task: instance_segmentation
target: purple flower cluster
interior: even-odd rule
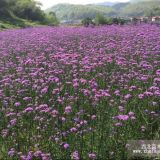
[[[160,111],[159,113],[160,83],[160,31],[159,27],[154,25],[116,26],[111,25],[92,28],[78,27],[44,27],[25,29],[9,30],[0,32],[0,118],[0,136],[2,137],[0,141],[0,151],[2,159],[7,159],[7,156],[17,159],[30,160],[35,158],[44,160],[59,159],[71,159],[75,160],[86,159],[105,159],[107,156],[110,159],[123,159],[121,157],[125,151],[121,153],[124,144],[128,139],[137,138],[148,139],[158,135],[159,121]],[[121,139],[124,143],[118,143]],[[120,157],[109,157],[114,155]]]

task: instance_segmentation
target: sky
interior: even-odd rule
[[[59,3],[63,3],[78,4],[91,4],[95,3],[108,2],[106,1],[113,2],[126,2],[130,0],[35,0],[41,2],[42,6],[43,4],[42,9],[46,9],[50,7]]]

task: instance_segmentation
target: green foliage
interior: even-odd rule
[[[45,20],[44,23],[52,26],[57,25],[59,24],[59,20],[57,18],[55,13],[53,12],[48,13],[50,14],[46,14]]]
[[[113,6],[113,7],[116,11],[120,11],[122,9],[126,6],[130,4],[129,2],[125,3],[118,3]]]
[[[55,12],[59,20],[82,20],[88,17],[93,18],[91,19],[95,18],[96,14],[100,13],[101,14],[103,15],[108,14],[108,15],[111,14],[112,16],[113,12],[113,9],[110,7],[103,6],[89,5],[80,5],[64,4],[59,4],[57,5],[52,7],[46,10],[47,14],[48,13],[52,11]]]
[[[135,3],[144,2],[152,2],[152,3],[156,1],[159,1],[157,0],[130,0],[131,3]]]
[[[148,11],[145,12],[146,16],[160,16],[160,6],[156,7],[152,10]]]
[[[88,26],[91,24],[94,25],[94,23],[92,19],[88,17],[84,19],[81,21],[82,24],[87,27]]]
[[[89,17],[92,19],[94,19],[95,18],[97,14],[108,17],[115,17],[142,16],[147,16],[148,14],[159,15],[159,11],[157,10],[158,11],[153,10],[160,7],[160,3],[159,0],[137,0],[136,3],[118,3],[114,5],[109,7],[107,6],[89,5],[81,5],[63,4],[59,4],[52,7],[46,10],[47,14],[48,13],[51,11],[55,12],[59,20],[62,21],[67,20],[65,21],[78,20],[82,20],[88,17]],[[111,20],[106,20],[109,21]]]
[[[31,24],[45,24],[56,25],[58,24],[58,20],[55,14],[56,13],[54,13],[47,15],[41,10],[40,5],[42,5],[34,0],[0,0],[0,20],[1,20],[3,25],[0,26],[0,28],[8,28],[8,23],[10,27],[11,26],[20,27],[25,27]]]
[[[41,7],[37,4],[38,3],[32,0],[17,0],[16,5],[14,7],[14,11],[15,15],[21,18],[30,20],[35,21],[44,21],[45,17],[45,16],[44,12],[39,8]]]
[[[113,18],[112,21],[113,24],[117,24],[118,26],[118,24],[123,25],[126,23],[126,20],[121,18]]]
[[[100,14],[97,14],[95,18],[95,21],[96,25],[105,25],[105,24],[109,25],[113,24],[113,18],[109,17],[106,18],[106,17]]]
[[[10,17],[0,20],[0,29],[4,29],[15,28],[23,28],[28,27],[38,26],[42,25],[38,22],[29,21],[24,19],[21,19],[11,14]]]
[[[126,6],[121,10],[121,15],[123,16],[127,16],[125,15],[130,16],[146,16],[146,13],[149,13],[153,11],[155,9],[153,8],[160,7],[160,2],[158,1],[149,1],[147,2],[142,2],[130,4]]]
[[[92,20],[92,19],[88,17],[82,20],[82,24],[85,26],[87,26],[91,24],[102,25],[112,25],[110,24],[122,25],[126,23],[127,21],[125,19],[119,18],[115,17],[117,18],[106,17],[100,14],[97,14],[94,20]]]
[[[106,18],[102,15],[101,14],[97,14],[95,18],[95,22],[97,25],[102,24],[102,25],[107,23],[107,22]]]
[[[5,29],[14,28],[14,25],[13,25],[6,23],[0,21],[0,30]]]
[[[59,24],[59,20],[62,21],[70,21],[74,22],[77,21],[81,21],[83,25],[87,25],[88,23],[90,24],[88,17],[92,19],[95,19],[96,24],[124,24],[125,22],[121,20],[117,20],[116,18],[112,19],[111,17],[123,17],[146,16],[156,16],[160,15],[160,4],[159,0],[131,0],[130,3],[118,3],[112,6],[90,5],[80,5],[64,4],[60,4],[52,7],[46,10],[45,12],[41,10],[40,6],[41,4],[34,0],[0,0],[0,20],[4,22],[2,23],[8,24],[17,25],[21,27],[25,27],[24,19],[32,23],[33,22],[40,24],[46,25],[57,25]]]

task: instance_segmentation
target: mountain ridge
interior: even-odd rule
[[[94,4],[80,5],[64,3],[55,5],[46,10],[46,12],[55,12],[57,16],[61,21],[73,20],[79,20],[83,19],[87,17],[94,18],[96,15],[98,13],[108,17],[125,17],[140,16],[144,16],[151,13],[154,8],[159,7],[160,7],[160,1],[158,0],[131,0],[128,2],[122,2],[113,4],[109,4],[112,6],[107,6],[107,3],[106,2]]]

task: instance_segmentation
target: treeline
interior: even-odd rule
[[[120,18],[114,17],[116,18],[106,17],[101,14],[97,14],[95,18],[91,19],[93,18],[88,17],[83,19],[81,22],[84,26],[88,27],[90,25],[110,25],[114,24],[119,25],[123,25],[128,22],[127,21],[127,20]]]
[[[51,11],[55,12],[59,20],[64,21],[73,20],[81,20],[88,17],[93,18],[95,18],[96,14],[102,14],[103,16],[110,17],[125,17],[144,16],[156,16],[160,15],[160,1],[158,0],[153,0],[149,1],[145,1],[134,3],[126,2],[128,3],[118,3],[112,6],[102,6],[97,4],[93,5],[83,5],[63,4],[59,4],[52,7],[46,10],[46,12],[50,12]]]
[[[59,4],[57,5],[56,5],[46,10],[46,12],[50,13],[48,12],[52,11],[55,12],[57,16],[60,20],[78,20],[88,17],[94,18],[96,15],[98,13],[111,15],[115,14],[112,12],[112,8],[105,6],[89,5],[83,5],[67,4]]]
[[[136,16],[160,16],[160,1],[158,0],[155,0],[151,1],[143,1],[138,3],[134,3],[126,6],[120,10],[120,11],[122,15],[126,15],[131,17]]]
[[[57,25],[59,23],[57,18],[54,12],[47,14],[40,8],[41,4],[40,3],[33,0],[0,0],[0,20],[6,20],[11,21],[15,19],[23,19],[41,24]]]

